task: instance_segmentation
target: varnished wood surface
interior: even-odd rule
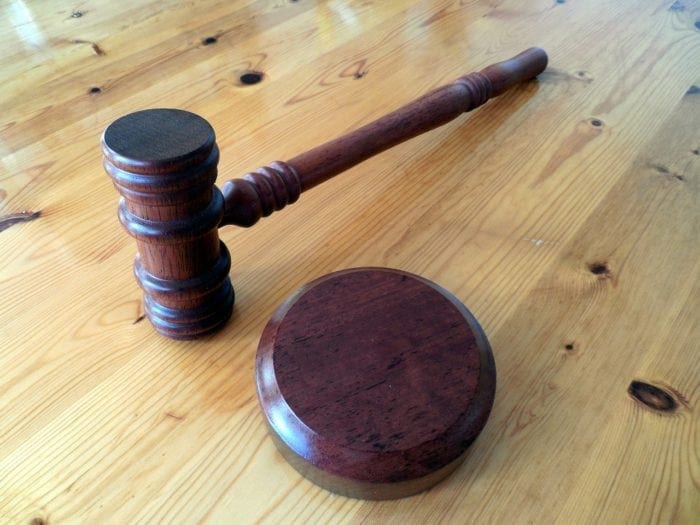
[[[492,351],[481,327],[470,312],[452,294],[420,276],[389,268],[354,268],[328,274],[302,286],[280,305],[263,331],[256,356],[256,383],[258,396],[272,436],[281,453],[304,476],[335,493],[363,499],[393,499],[416,494],[434,485],[452,472],[465,458],[467,450],[483,429],[492,408],[496,386],[496,372]]]
[[[698,440],[700,389],[700,224],[698,194],[700,166],[700,7],[695,0],[545,1],[297,2],[84,2],[76,4],[6,0],[1,13],[0,188],[0,521],[12,523],[153,522],[356,522],[691,523],[700,515]],[[271,313],[290,292],[321,274],[353,266],[389,266],[423,275],[453,292],[478,317],[493,347],[499,379],[493,411],[483,432],[456,473],[426,493],[398,501],[368,502],[335,496],[305,481],[283,460],[268,437],[255,394],[253,371],[257,341]],[[100,134],[107,124],[123,114],[149,107],[179,107],[203,115],[215,128],[221,153],[219,182],[240,175],[272,159],[285,158],[362,125],[434,87],[533,45],[544,47],[550,56],[549,70],[539,79],[440,129],[395,148],[308,193],[303,201],[247,230],[223,229],[220,237],[230,247],[237,302],[231,322],[217,335],[195,342],[175,342],[158,335],[142,319],[141,294],[130,272],[135,246],[116,221],[114,189],[101,167]],[[257,70],[263,81],[246,85]]]
[[[387,149],[442,125],[502,94],[520,83],[531,80],[544,71],[547,64],[547,53],[539,48],[530,48],[509,59],[490,65],[483,70],[465,75],[447,85],[441,86],[359,128],[300,154],[287,162],[276,161],[244,176],[226,182],[222,188],[225,204],[223,223],[250,227],[261,218],[281,209],[297,200],[301,191],[306,191]]]
[[[232,314],[234,295],[229,276],[230,255],[218,236],[218,226],[229,225],[248,227],[297,200],[302,190],[307,190],[389,148],[443,124],[528,80],[532,80],[546,69],[547,55],[541,48],[531,48],[510,59],[489,66],[482,71],[465,75],[449,85],[440,87],[406,105],[348,134],[303,153],[288,162],[275,161],[243,177],[226,181],[222,191],[215,185],[219,152],[211,125],[201,116],[179,109],[151,108],[130,113],[111,123],[102,134],[103,166],[120,194],[119,220],[139,246],[133,272],[144,293],[144,310],[149,321],[161,335],[183,340],[209,335],[222,327]]]
[[[177,339],[192,339],[212,333],[224,325],[231,316],[235,296],[229,277],[231,261],[228,249],[219,239],[218,230],[224,211],[224,198],[215,185],[219,152],[211,125],[201,117],[185,110],[157,108],[129,113],[110,124],[102,135],[103,165],[121,196],[118,209],[119,219],[127,232],[135,239],[138,250],[134,265],[134,276],[144,292],[143,304],[146,317],[160,334]]]

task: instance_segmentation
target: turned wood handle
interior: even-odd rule
[[[463,76],[450,84],[439,88],[404,106],[352,132],[299,155],[286,162],[278,161],[247,174],[243,178],[230,180],[222,188],[225,202],[223,219],[220,225],[233,224],[246,227],[255,224],[259,219],[296,201],[302,191],[310,189],[349,168],[383,151],[411,138],[449,122],[464,112],[468,112],[519,83],[532,78],[544,71],[548,60],[546,52],[539,48],[531,48],[508,60],[491,65],[480,71]]]

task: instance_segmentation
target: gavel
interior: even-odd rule
[[[229,251],[219,239],[218,228],[225,225],[252,226],[260,219],[296,201],[301,194],[366,159],[411,138],[444,124],[502,94],[514,85],[535,77],[546,69],[548,58],[543,49],[531,48],[514,57],[462,77],[346,135],[316,147],[285,162],[277,161],[224,184],[220,191],[215,185],[219,153],[213,128],[200,116],[178,109],[148,109],[123,116],[108,126],[101,137],[104,167],[121,195],[118,210],[120,222],[136,240],[138,252],[134,264],[135,276],[144,293],[144,311],[158,333],[177,339],[193,339],[215,331],[224,325],[233,312],[234,294],[229,275],[231,261]]]

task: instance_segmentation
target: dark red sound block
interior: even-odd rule
[[[301,474],[328,490],[351,497],[371,499],[399,498],[425,490],[452,472],[465,459],[465,452],[484,427],[492,407],[496,383],[495,365],[487,338],[473,315],[450,293],[426,279],[402,271],[379,268],[359,268],[332,273],[303,286],[278,308],[263,332],[257,354],[256,371],[258,395],[274,441],[284,456]]]

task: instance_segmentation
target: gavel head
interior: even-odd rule
[[[218,229],[224,210],[224,199],[215,184],[219,154],[213,129],[206,120],[189,112],[173,109],[152,109],[129,114],[113,122],[102,135],[104,166],[122,197],[119,204],[119,219],[128,232],[136,239],[138,250],[134,265],[136,278],[144,293],[144,310],[158,332],[171,338],[192,339],[216,330],[226,322],[232,313],[234,295],[229,276],[230,256],[226,246],[219,240]]]

